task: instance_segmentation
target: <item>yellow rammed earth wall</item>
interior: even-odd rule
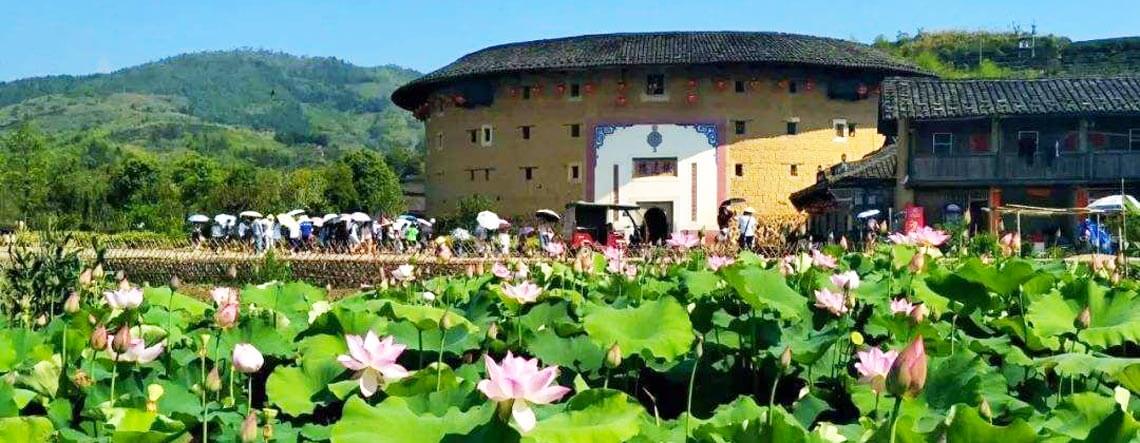
[[[724,69],[667,67],[504,76],[496,79],[494,104],[469,109],[456,106],[447,92],[432,97],[432,110],[426,122],[427,160],[427,210],[440,215],[454,211],[459,198],[478,193],[491,199],[502,216],[527,216],[540,207],[561,210],[568,202],[586,198],[587,158],[596,123],[719,123],[722,143],[728,146],[724,170],[727,197],[745,197],[763,218],[784,218],[795,213],[787,195],[814,182],[818,166],[828,167],[839,162],[843,154],[853,161],[881,146],[884,140],[875,129],[878,96],[874,94],[879,77],[864,73],[840,74],[823,70]],[[864,81],[870,93],[862,100],[827,99],[828,83],[835,79]],[[645,96],[646,75],[659,72],[666,76],[666,97]],[[837,139],[833,122],[838,118],[856,126],[854,135]],[[494,128],[490,146],[484,146],[481,130],[486,124]],[[798,135],[786,135],[788,120],[797,121]],[[581,98],[570,98],[570,83],[580,84]],[[737,120],[745,121],[745,135],[734,134]],[[570,137],[572,124],[580,125],[579,138]],[[530,100],[522,99],[524,86],[532,87]],[[573,166],[580,168],[577,181],[569,177]],[[744,93],[735,92],[735,81],[743,81]],[[523,126],[530,127],[530,139],[523,139]],[[470,130],[479,131],[473,144],[470,139]],[[626,105],[618,105],[618,96],[626,96]],[[526,168],[533,168],[531,180],[526,180]],[[789,93],[791,82],[796,83],[797,93]],[[689,93],[696,94],[695,104],[688,100]],[[557,93],[559,83],[565,86],[565,92]],[[738,162],[743,176],[735,175]],[[718,88],[717,81],[724,81],[724,89]],[[790,175],[794,163],[798,175]]]

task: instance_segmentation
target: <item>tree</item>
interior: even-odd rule
[[[198,211],[208,209],[210,193],[216,192],[221,183],[220,169],[216,161],[191,152],[175,162],[171,175],[172,182],[176,187],[179,199],[186,208]]]
[[[351,173],[352,179],[351,183],[357,194],[358,199],[355,205],[344,209],[363,211],[367,212],[376,211],[392,214],[404,210],[404,199],[398,178],[377,153],[369,150],[357,149],[347,154],[338,162],[346,166]]]
[[[41,133],[29,123],[23,123],[3,139],[5,172],[3,178],[6,189],[15,191],[15,208],[20,219],[25,221],[43,206],[47,185],[46,181],[47,174],[44,159],[45,143]]]

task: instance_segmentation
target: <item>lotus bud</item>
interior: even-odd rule
[[[465,271],[465,274],[467,278],[473,278],[476,273],[475,266],[471,264],[467,264]]]
[[[89,387],[94,383],[90,376],[85,370],[79,369],[73,374],[72,379],[73,383],[78,387],[82,389],[85,389]]]
[[[64,312],[71,314],[78,312],[80,309],[80,297],[78,293],[72,290],[69,295],[64,304],[63,308]]]
[[[982,417],[992,421],[993,415],[991,406],[987,400],[983,396],[979,405],[979,412]]]
[[[922,302],[918,304],[914,305],[909,314],[910,318],[915,325],[922,323],[925,319],[928,313],[928,310]]]
[[[924,269],[925,265],[925,254],[921,252],[915,254],[910,262],[908,269],[913,273],[920,273]]]
[[[1123,267],[1127,265],[1127,262],[1124,254],[1123,251],[1118,252],[1118,253],[1116,257],[1116,266],[1119,267]]]
[[[78,277],[78,281],[79,285],[85,287],[91,285],[93,281],[93,271],[89,268],[85,268]]]
[[[227,279],[232,280],[237,280],[238,272],[235,264],[231,263],[227,269],[225,274]]]
[[[972,217],[971,213],[972,212],[967,210],[963,215],[963,222],[966,226],[970,225],[972,221]]]
[[[383,277],[380,281],[379,288],[382,290],[386,290],[390,288],[389,283],[387,279]]]
[[[927,372],[927,357],[925,351],[923,338],[920,334],[900,353],[893,363],[887,377],[886,384],[887,390],[893,395],[900,397],[904,396],[915,397],[922,391],[926,380]]]
[[[622,359],[622,353],[619,345],[615,342],[608,350],[606,354],[606,365],[611,368],[615,368],[621,365]]]
[[[1113,273],[1110,278],[1110,282],[1114,285],[1115,285],[1119,284],[1122,278],[1121,273],[1119,270],[1114,272]]]
[[[215,320],[219,327],[223,329],[228,329],[233,327],[237,323],[239,314],[239,305],[236,303],[227,303],[220,307],[215,314]]]
[[[485,266],[484,262],[481,261],[476,264],[476,274],[481,275],[485,274],[486,272]]]
[[[454,327],[454,321],[453,316],[445,312],[445,314],[441,316],[440,322],[440,326],[443,331],[446,331]]]
[[[105,276],[105,272],[101,263],[99,263],[93,268],[92,273],[92,278],[97,281],[103,279]]]
[[[201,334],[199,338],[200,338],[201,345],[200,350],[203,352],[208,349],[209,344],[213,337],[211,334]]]
[[[222,380],[219,373],[217,366],[215,366],[208,374],[206,378],[205,384],[206,388],[211,392],[217,392],[221,389],[222,385]]]
[[[121,270],[120,270],[115,273],[114,277],[116,281],[120,282],[120,288],[122,288],[123,283],[127,281],[127,277],[125,271]]]
[[[172,275],[168,283],[168,285],[172,291],[177,292],[181,287],[182,283],[180,279],[177,275]]]
[[[496,322],[493,322],[489,324],[486,334],[486,337],[490,340],[494,340],[498,338],[499,328]]]
[[[101,350],[106,348],[108,340],[108,332],[104,325],[100,324],[91,332],[90,344],[93,349]]]
[[[1091,313],[1090,309],[1087,305],[1078,315],[1075,322],[1077,327],[1080,329],[1086,329],[1090,327],[1091,321]]]
[[[129,281],[125,278],[123,278],[118,280],[118,289],[121,291],[126,291],[131,289],[131,285]],[[121,274],[122,272],[123,271],[118,272]]]
[[[839,246],[845,251],[849,251],[849,244],[846,236],[841,236],[841,238],[839,242]]]
[[[695,351],[697,358],[701,358],[703,355],[703,337],[698,335],[697,337]]]
[[[126,325],[119,327],[112,340],[112,348],[118,353],[122,353],[126,352],[130,345],[131,339],[132,338],[128,327]]]
[[[46,315],[40,315],[40,316],[36,318],[35,322],[37,326],[43,326],[47,324],[47,319]]]
[[[780,365],[783,371],[787,371],[791,367],[792,359],[792,353],[790,347],[786,347],[780,357]]]
[[[253,443],[257,440],[258,434],[258,426],[256,413],[251,410],[242,423],[240,430],[240,439],[242,443]]]
[[[96,325],[98,322],[94,315],[89,314],[88,319],[89,324],[94,325]]]

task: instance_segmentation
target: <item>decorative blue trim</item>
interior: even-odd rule
[[[651,148],[654,153],[656,153],[658,148],[663,141],[663,136],[658,130],[658,125],[654,124],[651,128],[651,132],[647,135],[646,142]]]
[[[699,124],[680,124],[677,126],[690,127],[697,131],[697,132],[706,136],[708,144],[714,148],[718,148],[719,143],[717,124],[701,123]]]
[[[594,141],[594,150],[600,149],[603,145],[605,136],[614,134],[617,128],[625,128],[633,126],[629,124],[600,124],[595,126]]]

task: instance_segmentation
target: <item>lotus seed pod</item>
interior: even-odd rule
[[[105,276],[105,272],[101,263],[98,263],[92,271],[92,276],[94,280],[102,280]]]
[[[126,271],[120,270],[115,273],[115,280],[121,283],[120,284],[122,286],[123,282],[127,281],[127,277],[125,272]]]
[[[231,263],[227,269],[226,273],[226,277],[230,280],[234,280],[237,279],[238,273],[237,269],[235,264]]]
[[[622,359],[622,353],[619,345],[615,342],[608,350],[606,354],[606,363],[608,367],[613,368],[620,366]]]
[[[1076,319],[1076,325],[1081,329],[1086,329],[1090,327],[1091,321],[1091,313],[1090,309],[1087,305],[1078,315]]]
[[[108,332],[104,325],[100,324],[93,330],[90,340],[90,344],[93,349],[100,350],[106,349],[108,340]]]
[[[780,357],[780,363],[782,370],[787,371],[791,367],[792,361],[792,353],[790,347],[786,347]]]
[[[85,389],[89,387],[93,384],[93,381],[87,372],[81,369],[79,369],[73,374],[72,379],[73,383],[78,387],[82,389]]]
[[[118,331],[116,332],[112,341],[112,348],[118,353],[124,353],[129,349],[131,340],[131,335],[128,327],[126,325],[119,327]]]
[[[67,313],[72,314],[78,312],[80,309],[80,297],[78,293],[74,291],[71,291],[68,297],[65,301],[63,309]]]
[[[168,285],[172,291],[177,292],[181,287],[182,283],[180,279],[177,275],[172,275],[169,281]]]
[[[78,281],[79,285],[85,287],[90,285],[93,281],[93,271],[89,268],[85,268],[78,277]]]

